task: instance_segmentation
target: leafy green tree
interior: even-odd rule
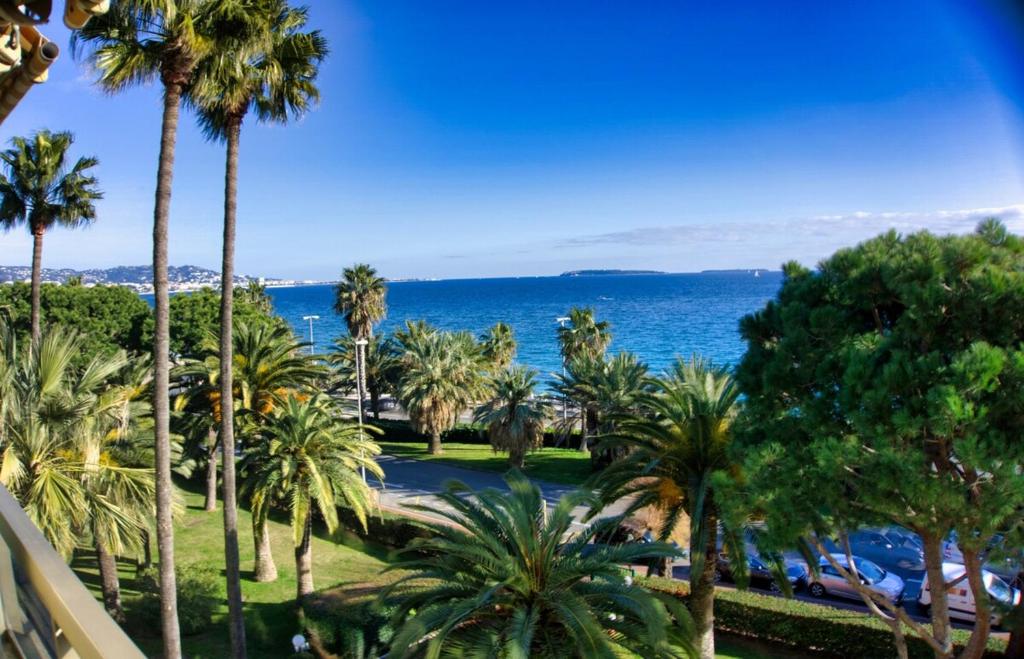
[[[509,367],[516,355],[517,346],[512,327],[506,323],[498,322],[481,335],[480,340],[484,358],[489,362],[491,371],[496,374]]]
[[[714,658],[714,576],[718,551],[718,528],[722,518],[713,483],[716,476],[733,470],[735,466],[729,453],[739,393],[729,373],[698,357],[688,362],[676,361],[666,379],[657,382],[657,392],[645,400],[642,414],[621,417],[614,432],[601,441],[600,450],[623,449],[626,454],[593,479],[606,503],[628,498],[630,511],[650,506],[664,513],[658,534],[661,540],[667,540],[685,516],[689,518],[691,568],[689,605],[696,625],[697,643],[702,659]]]
[[[366,392],[370,398],[370,407],[375,419],[379,419],[381,396],[394,391],[399,375],[399,357],[395,342],[387,338],[371,337],[364,349],[364,361],[363,368],[366,379]],[[356,370],[356,341],[349,336],[343,336],[335,340],[335,345],[328,357],[329,361],[335,369],[338,389],[347,393],[356,390],[357,375]]]
[[[361,478],[361,468],[382,479],[383,472],[373,458],[380,453],[379,447],[353,423],[339,419],[339,412],[324,395],[303,401],[293,396],[287,399],[263,430],[264,440],[256,443],[247,451],[244,460],[245,490],[252,495],[254,517],[266,518],[269,507],[279,504],[289,507],[294,537],[297,581],[297,599],[299,603],[314,591],[312,568],[312,528],[315,507],[330,533],[338,527],[337,507],[343,504],[351,508],[365,528],[367,515],[372,507],[372,491]]]
[[[250,279],[245,287],[240,287],[235,290],[235,295],[238,300],[252,307],[261,313],[269,316],[273,314],[274,310],[272,298],[267,292],[267,287],[257,280]]]
[[[903,609],[865,595],[894,630],[900,653],[905,652],[900,621],[930,644],[939,658],[952,655],[941,542],[952,529],[958,532],[969,585],[977,601],[978,619],[962,657],[981,657],[989,632],[990,598],[982,582],[981,556],[997,532],[1014,526],[1022,516],[1024,447],[1020,440],[1024,403],[1024,242],[995,221],[985,221],[972,235],[939,237],[926,232],[902,236],[892,232],[838,252],[813,271],[787,263],[784,282],[775,300],[740,323],[748,349],[736,376],[746,398],[741,451],[746,456],[747,506],[765,517],[770,533],[778,544],[834,536],[864,524],[893,523],[912,529],[923,539],[926,573],[932,597],[930,630],[910,618]],[[852,574],[853,587],[864,588]]]
[[[304,114],[320,97],[315,82],[320,63],[327,54],[326,42],[318,31],[304,31],[308,18],[308,10],[290,8],[285,0],[252,0],[244,5],[245,21],[251,29],[234,29],[235,16],[222,27],[233,38],[220,40],[223,46],[216,54],[201,62],[189,91],[189,100],[198,107],[200,124],[209,140],[226,144],[225,192],[220,327],[222,361],[220,379],[222,398],[228,398],[233,387],[231,366],[234,263],[237,210],[239,147],[243,122],[247,115],[254,112],[258,122],[286,123]],[[245,638],[238,553],[234,460],[225,460],[223,467],[224,530],[232,649],[234,657],[245,657]],[[233,454],[235,448],[233,409],[228,405],[222,409],[220,439],[226,453]]]
[[[75,229],[89,224],[96,219],[95,201],[102,198],[97,179],[91,172],[100,162],[94,157],[81,157],[72,165],[67,154],[75,139],[70,132],[53,133],[42,129],[28,138],[16,137],[11,140],[12,148],[0,153],[6,173],[0,173],[0,227],[6,230],[23,224],[33,236],[33,249],[31,283],[31,336],[38,341],[40,334],[40,310],[41,262],[44,233],[55,226]]]
[[[689,614],[677,599],[648,591],[624,577],[620,565],[652,556],[669,556],[676,553],[665,544],[602,546],[587,554],[583,551],[604,525],[591,525],[567,541],[573,522],[572,510],[581,505],[597,505],[592,495],[580,491],[563,497],[553,509],[548,509],[539,489],[516,470],[505,476],[510,492],[490,488],[474,492],[461,482],[450,483],[439,497],[445,506],[418,506],[423,510],[446,517],[451,523],[430,522],[431,537],[417,540],[401,552],[405,558],[387,568],[406,572],[383,596],[385,603],[398,605],[394,620],[397,629],[389,651],[398,658],[426,656],[570,657],[691,657]]]
[[[414,430],[431,436],[429,447],[431,455],[442,454],[441,435],[455,426],[461,413],[486,393],[483,363],[479,348],[471,334],[464,332],[444,332],[418,329],[405,339],[404,350],[400,358],[401,372],[398,391],[400,400],[408,413]]]
[[[219,332],[221,297],[218,291],[205,287],[193,292],[176,294],[170,298],[170,316],[171,350],[177,354],[192,358],[205,352],[204,345],[210,334]],[[268,314],[261,307],[250,304],[246,299],[237,299],[233,305],[233,324],[251,324],[261,322],[283,326],[287,324],[279,317]]]
[[[485,425],[490,442],[494,450],[509,453],[509,467],[523,469],[526,452],[542,447],[546,421],[552,417],[552,410],[550,404],[535,397],[537,371],[518,366],[510,366],[495,377],[492,386],[493,391],[491,399],[476,409],[474,417],[476,422]]]
[[[152,333],[151,308],[132,289],[118,286],[75,287],[44,284],[41,288],[41,318],[45,326],[75,327],[79,333],[79,347],[74,356],[76,366],[82,366],[97,355],[110,355],[120,350],[135,353],[145,350]],[[20,340],[28,340],[31,332],[30,318],[31,292],[29,285],[20,282],[0,286],[0,306],[8,310],[11,329]]]
[[[168,659],[181,658],[180,630],[178,626],[173,533],[171,510],[172,496],[169,388],[170,350],[168,268],[168,236],[175,151],[181,101],[197,66],[212,53],[218,53],[217,28],[222,26],[224,13],[229,12],[237,19],[246,17],[245,7],[238,2],[219,0],[120,0],[113,3],[106,14],[93,18],[85,28],[72,36],[73,51],[88,50],[88,58],[98,74],[98,83],[108,92],[121,92],[135,86],[159,80],[163,88],[163,104],[153,225],[154,335],[153,349],[154,369],[153,406],[156,453],[157,531],[160,562],[161,621],[164,656]]]

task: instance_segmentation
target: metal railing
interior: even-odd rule
[[[4,487],[0,486],[0,609],[0,653],[2,657],[80,659],[143,659],[142,653],[87,589],[26,515],[20,505]]]

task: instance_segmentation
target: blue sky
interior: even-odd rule
[[[1024,232],[1024,84],[1012,64],[1022,57],[1020,19],[993,2],[928,0],[833,2],[516,2],[331,0],[313,3],[313,22],[329,39],[333,52],[320,77],[324,100],[316,112],[288,128],[247,125],[242,137],[238,270],[252,275],[328,279],[353,261],[369,261],[390,277],[458,277],[551,274],[578,268],[649,268],[676,271],[739,267],[774,267],[791,258],[811,264],[835,250],[888,228],[966,231],[984,214],[1001,214],[1015,231]],[[148,263],[160,111],[158,86],[107,97],[90,85],[90,70],[70,57],[65,29],[56,23],[43,30],[65,50],[48,83],[35,89],[0,130],[1,140],[42,127],[75,131],[78,153],[96,154],[105,194],[97,224],[84,232],[55,232],[46,239],[44,266],[93,267]],[[171,238],[171,263],[219,267],[223,149],[204,142],[190,116],[183,115],[175,181]],[[0,264],[26,264],[30,239],[20,231],[0,236]]]

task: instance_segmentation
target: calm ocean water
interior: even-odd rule
[[[388,316],[377,331],[390,332],[408,320],[423,319],[442,329],[466,329],[478,334],[498,320],[512,325],[519,346],[517,360],[540,371],[543,379],[560,368],[555,318],[565,315],[571,306],[593,306],[599,319],[610,321],[613,338],[610,351],[633,351],[655,371],[661,371],[677,357],[699,352],[722,364],[734,364],[745,350],[738,333],[738,319],[762,307],[777,291],[783,278],[779,272],[762,272],[760,278],[747,273],[728,273],[479,279],[389,283]],[[270,289],[276,312],[288,320],[302,337],[308,338],[308,323],[301,319],[307,315],[320,315],[313,327],[316,350],[327,351],[334,338],[346,333],[342,318],[333,312],[332,285]]]

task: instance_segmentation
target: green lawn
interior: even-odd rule
[[[494,453],[490,446],[483,444],[443,443],[444,454],[440,456],[430,456],[425,443],[413,443],[382,441],[379,443],[385,453],[403,457],[425,460],[436,460],[467,468],[502,473],[508,470],[508,455]],[[525,473],[530,477],[555,483],[575,485],[582,484],[591,474],[589,454],[574,449],[554,448],[543,448],[527,455],[525,463]]]
[[[291,530],[284,520],[271,520],[271,540],[279,575],[277,582],[257,583],[250,580],[253,560],[251,518],[247,510],[239,510],[240,549],[249,657],[285,657],[290,655],[288,641],[301,627],[294,604],[295,592],[295,568]],[[344,537],[339,545],[323,536],[314,539],[313,553],[315,586],[338,607],[371,598],[380,586],[391,581],[395,576],[380,574],[387,557],[380,552],[360,545],[358,539]],[[176,525],[176,558],[179,565],[195,563],[222,566],[224,561],[222,511],[207,513],[202,510],[202,495],[180,489],[187,507],[185,514]],[[217,659],[228,656],[229,643],[226,622],[227,608],[225,604],[219,611],[211,628],[202,634],[183,638],[184,652],[192,659]],[[99,585],[94,557],[82,553],[72,566],[89,588],[98,595]],[[121,565],[123,596],[128,606],[130,599],[138,594],[134,588],[135,564],[124,560]],[[133,638],[148,655],[159,656],[160,638],[132,628]]]

